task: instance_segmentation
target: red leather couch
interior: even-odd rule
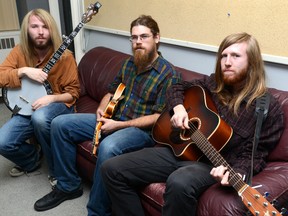
[[[81,95],[77,105],[78,112],[83,112],[94,113],[100,101],[106,92],[107,84],[112,81],[121,66],[122,62],[128,55],[117,51],[102,47],[96,47],[87,52],[83,57],[78,66],[81,83]],[[285,115],[285,129],[280,141],[276,148],[269,155],[267,167],[260,173],[253,177],[253,185],[263,185],[257,189],[261,194],[268,191],[271,195],[266,198],[269,201],[277,200],[276,206],[279,210],[283,207],[288,208],[288,123],[288,92],[275,89],[270,89],[273,94],[278,98],[282,105]],[[220,186],[216,183],[203,193],[200,198],[197,211],[199,216],[205,215],[209,216],[220,215],[244,215],[248,211],[241,202],[237,202],[240,198],[235,190],[230,188]],[[165,183],[153,183],[144,188],[139,193],[141,197],[144,208],[147,214],[152,216],[161,215],[161,208],[163,205],[163,195],[165,188]],[[92,149],[92,141],[88,140],[78,145],[77,163],[79,174],[84,178],[92,182],[93,171],[95,166],[96,158],[91,155]],[[183,79],[188,80],[203,77],[200,73],[193,72],[182,68],[175,67],[182,75]]]

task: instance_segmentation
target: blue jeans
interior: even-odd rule
[[[37,165],[37,161],[39,160],[39,155],[35,145],[28,144],[27,140],[35,135],[42,148],[44,154],[47,160],[50,175],[54,175],[53,164],[52,156],[50,148],[50,125],[52,120],[58,115],[70,113],[74,111],[73,107],[69,108],[63,103],[52,103],[48,105],[35,111],[31,116],[27,116],[15,115],[4,124],[0,129],[0,154],[20,167],[26,171],[30,171],[35,169]]]
[[[96,114],[83,114],[77,113],[58,117],[53,120],[51,130],[52,138],[51,143],[54,156],[55,170],[57,182],[57,188],[66,192],[70,192],[79,188],[81,184],[81,180],[77,173],[76,162],[76,144],[86,140],[92,140],[96,124]],[[129,152],[138,150],[144,147],[150,147],[154,146],[154,142],[148,133],[138,128],[132,127],[119,130],[107,136],[103,136],[99,147],[97,150],[97,161],[93,179],[93,185],[91,189],[89,201],[87,207],[88,211],[88,215],[111,215],[111,204],[104,186],[100,173],[100,168],[103,162],[112,157]]]

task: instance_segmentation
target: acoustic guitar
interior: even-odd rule
[[[215,167],[222,165],[228,168],[230,173],[229,182],[238,193],[242,200],[242,201],[252,214],[256,216],[273,216],[281,215],[258,191],[247,184],[241,178],[224,159],[219,152],[229,141],[233,133],[232,128],[224,121],[220,117],[217,113],[217,110],[212,100],[204,89],[199,86],[193,86],[185,91],[184,96],[185,99],[183,104],[189,116],[189,125],[190,129],[186,130],[178,129],[173,128],[170,121],[171,116],[168,111],[164,111],[160,116],[153,127],[152,134],[154,140],[158,143],[170,146],[177,157],[186,160],[199,160],[204,155],[210,160]]]
[[[118,104],[118,102],[124,98],[122,95],[126,87],[123,83],[120,83],[117,88],[112,98],[107,105],[104,111],[104,113],[102,117],[110,119],[113,115]],[[97,149],[99,145],[99,141],[101,137],[101,128],[103,123],[99,121],[96,126],[95,129],[93,139],[93,147],[92,154],[95,155],[96,155]]]
[[[21,87],[17,88],[8,88],[6,87],[2,88],[2,93],[5,105],[14,113],[12,114],[18,114],[26,116],[31,116],[33,112],[32,105],[36,100],[44,96],[54,94],[50,84],[47,80],[42,84],[31,79],[25,76],[21,78]],[[91,4],[87,9],[86,13],[82,14],[82,20],[68,37],[65,37],[65,39],[56,52],[52,56],[42,70],[44,72],[48,74],[64,52],[72,42],[75,37],[85,24],[91,20],[93,15],[97,14],[99,9],[102,5],[98,2],[94,3],[96,4]]]

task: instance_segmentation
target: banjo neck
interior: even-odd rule
[[[53,67],[60,58],[61,56],[64,52],[69,46],[72,42],[75,37],[78,33],[83,27],[85,23],[89,22],[91,19],[92,15],[96,14],[101,6],[102,5],[98,2],[97,1],[95,5],[90,5],[89,11],[83,14],[81,22],[77,25],[75,29],[71,32],[69,36],[64,36],[65,40],[62,43],[58,49],[49,60],[43,68],[42,71],[48,74]]]

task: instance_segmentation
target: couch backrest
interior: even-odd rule
[[[130,55],[123,53],[108,48],[102,47],[97,47],[88,51],[83,57],[79,63],[78,67],[79,73],[80,82],[81,90],[81,96],[87,94],[91,97],[98,102],[100,102],[102,98],[107,92],[107,87],[109,83],[113,81],[114,78],[120,69],[124,59],[125,59]]]
[[[284,130],[282,135],[280,141],[276,147],[270,154],[268,159],[270,160],[268,161],[288,161],[288,92],[275,89],[276,88],[271,88],[270,91],[279,101],[282,107],[282,109],[284,113]]]
[[[83,103],[80,105],[80,109],[86,112],[96,112],[96,107],[102,98],[107,92],[107,86],[114,78],[121,67],[123,61],[130,55],[103,47],[95,47],[87,52],[83,57],[80,62],[78,66],[81,88],[81,97],[79,101],[81,104],[81,98],[85,98]],[[270,89],[272,94],[279,100],[282,106],[285,116],[285,128],[283,134],[279,143],[274,150],[270,153],[269,157],[269,161],[288,161],[288,147],[287,143],[288,137],[288,92],[275,89]],[[176,67],[176,70],[181,73],[184,80],[188,80],[197,79],[203,77],[203,74],[188,70],[180,67]],[[82,106],[87,106],[87,97],[91,98],[97,102],[89,108]]]

